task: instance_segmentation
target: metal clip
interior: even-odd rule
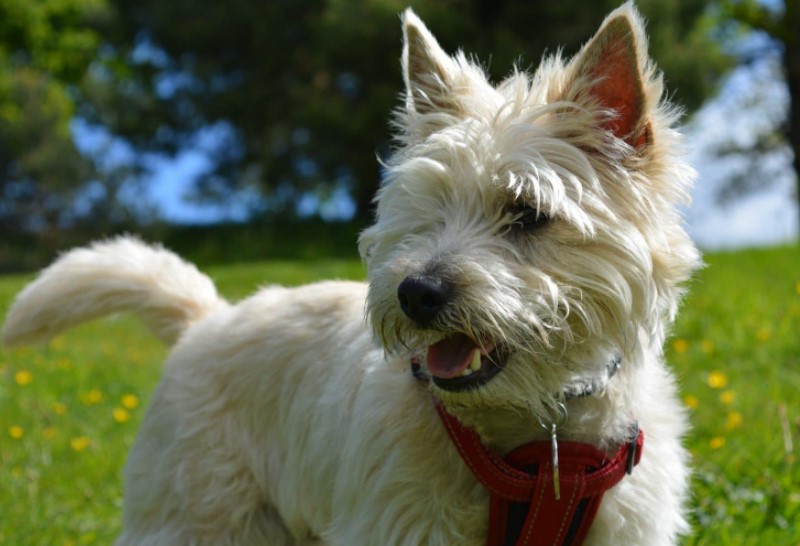
[[[639,431],[638,421],[634,423],[632,440],[630,441],[626,464],[626,473],[631,476],[635,463]]]
[[[560,500],[560,481],[559,468],[557,431],[566,423],[568,414],[566,407],[562,402],[556,402],[561,414],[560,418],[557,422],[553,420],[548,423],[542,420],[541,416],[538,417],[540,426],[549,432],[551,436],[551,448],[552,456],[553,478],[554,495],[556,501]]]

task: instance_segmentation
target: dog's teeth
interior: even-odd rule
[[[481,355],[480,351],[474,351],[472,360],[469,367],[470,371],[478,371],[481,366]]]
[[[472,369],[468,368],[467,368],[463,370],[460,375],[461,377],[465,377],[470,375],[473,373]]]

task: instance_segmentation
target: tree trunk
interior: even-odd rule
[[[796,184],[795,197],[798,204],[798,230],[800,230],[800,36],[797,35],[800,28],[800,0],[785,0],[785,15],[786,19],[784,27],[786,31],[784,59],[784,66],[789,94],[789,115],[787,131],[787,139],[793,152],[793,162]]]

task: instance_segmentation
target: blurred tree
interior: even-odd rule
[[[763,160],[768,156],[780,154],[783,147],[788,145],[792,155],[792,162],[796,184],[795,193],[800,213],[800,0],[779,0],[769,3],[756,0],[721,0],[721,23],[734,24],[734,30],[756,31],[767,35],[770,39],[760,47],[748,49],[741,59],[741,63],[750,64],[771,56],[778,56],[780,75],[788,87],[788,106],[785,119],[761,127],[751,140],[743,145],[733,140],[719,149],[720,155],[735,155],[749,158],[749,162],[740,175],[732,178],[729,185],[722,188],[721,198],[725,200],[743,193],[764,187],[777,177],[772,169],[774,162]]]
[[[142,152],[174,152],[195,143],[202,128],[218,128],[214,167],[199,180],[197,196],[220,201],[234,190],[249,189],[269,197],[258,201],[252,212],[294,211],[309,193],[323,202],[338,192],[348,192],[357,203],[357,214],[362,220],[370,214],[370,202],[381,176],[376,156],[384,156],[391,144],[388,114],[397,105],[402,83],[399,67],[401,36],[398,14],[410,3],[451,53],[460,47],[485,62],[492,77],[498,80],[508,73],[515,62],[523,68],[535,68],[543,52],[561,47],[570,55],[594,32],[607,12],[618,6],[621,0],[539,2],[528,0],[444,0],[440,1],[370,0],[233,0],[226,2],[206,0],[108,0],[119,16],[98,26],[108,41],[84,89],[87,100],[78,113],[89,121],[109,128]],[[652,54],[665,72],[669,87],[689,110],[697,108],[714,89],[719,76],[731,66],[712,37],[712,20],[707,9],[710,0],[639,0],[638,5],[648,19]]]
[[[100,34],[88,27],[109,15],[103,0],[0,0],[0,230],[31,229],[46,231],[73,220],[77,212],[73,205],[75,198],[95,173],[92,162],[83,157],[76,147],[70,129],[70,122],[75,114],[75,100],[80,96],[79,87],[102,42]]]

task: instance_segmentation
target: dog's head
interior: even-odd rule
[[[517,72],[495,87],[488,82],[483,70],[460,53],[449,57],[413,12],[405,12],[403,64],[407,100],[396,116],[399,146],[387,164],[385,181],[377,196],[377,221],[361,235],[360,248],[369,273],[368,313],[374,333],[388,352],[418,357],[440,399],[450,403],[472,405],[544,405],[568,385],[604,372],[613,359],[632,357],[644,350],[659,350],[682,293],[681,286],[700,260],[684,230],[676,206],[687,201],[693,171],[682,161],[674,125],[678,113],[662,100],[662,81],[648,57],[642,21],[630,2],[609,15],[595,36],[568,62],[557,56],[545,59],[533,76]]]

